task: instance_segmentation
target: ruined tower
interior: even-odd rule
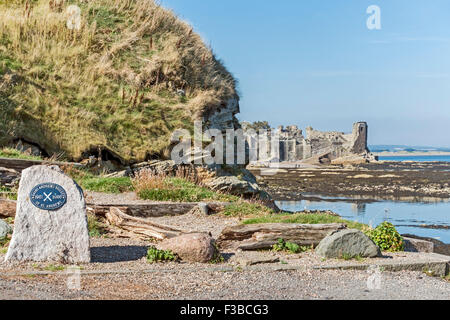
[[[355,154],[362,154],[368,152],[369,152],[367,144],[368,140],[368,126],[366,122],[358,122],[353,125],[352,138],[353,146],[351,151]]]

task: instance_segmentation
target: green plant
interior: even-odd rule
[[[361,255],[357,255],[355,256],[347,253],[343,253],[341,257],[342,259],[347,260],[353,260],[353,259],[360,262],[364,260],[364,259]]]
[[[375,243],[383,251],[388,251],[393,252],[404,251],[404,244],[403,239],[396,229],[395,229],[394,225],[390,223],[385,221],[376,227],[375,229],[366,231],[366,233]]]
[[[279,252],[280,251],[284,251],[292,253],[298,253],[301,251],[300,246],[294,243],[288,242],[287,242],[283,239],[279,238],[277,243],[272,246],[273,251]]]
[[[56,271],[61,271],[65,270],[66,267],[61,265],[55,265],[51,264],[49,265],[45,267],[44,266],[44,270],[55,272]]]
[[[151,248],[150,246],[147,252],[147,261],[150,263],[154,263],[168,261],[176,261],[178,258],[176,254],[169,250],[164,250],[156,249],[158,248],[152,246]]]
[[[225,260],[224,256],[221,254],[220,250],[217,245],[217,244],[214,243],[215,252],[213,257],[210,261],[211,264],[216,264],[223,263]]]
[[[98,221],[96,216],[92,214],[88,214],[88,224],[89,236],[92,237],[101,237],[105,232],[104,228],[103,227],[99,221]]]

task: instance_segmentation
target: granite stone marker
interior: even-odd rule
[[[23,171],[19,187],[14,231],[5,261],[48,261],[64,263],[90,263],[90,255],[89,236],[85,201],[82,190],[72,179],[65,175],[58,166],[33,166]]]

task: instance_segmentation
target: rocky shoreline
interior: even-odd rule
[[[429,197],[445,199],[450,197],[450,163],[443,162],[427,163],[411,162],[405,163],[380,161],[372,163],[347,166],[330,166],[278,169],[275,174],[266,175],[262,168],[251,168],[250,171],[257,176],[258,182],[262,184],[275,200],[294,200],[301,199],[301,194],[317,194],[334,196],[339,195],[365,196],[366,198],[375,197],[382,197],[395,200],[404,197],[416,198]]]

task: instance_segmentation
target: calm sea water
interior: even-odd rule
[[[381,156],[380,155],[379,160],[388,161],[407,161],[426,162],[434,161],[445,162],[450,162],[450,156],[446,155],[436,155],[434,156]]]
[[[333,198],[314,195],[324,200],[322,201],[312,201],[308,200],[294,201],[278,201],[277,204],[282,210],[294,211],[311,210],[331,210],[337,213],[346,219],[361,222],[372,226],[376,226],[384,221],[388,221],[394,224],[400,233],[405,234],[412,234],[420,236],[434,238],[444,242],[450,245],[450,229],[433,229],[425,228],[420,225],[440,225],[450,227],[450,200],[440,200],[436,199],[435,202],[409,202],[378,200],[374,202],[370,200],[366,202],[349,198]]]

